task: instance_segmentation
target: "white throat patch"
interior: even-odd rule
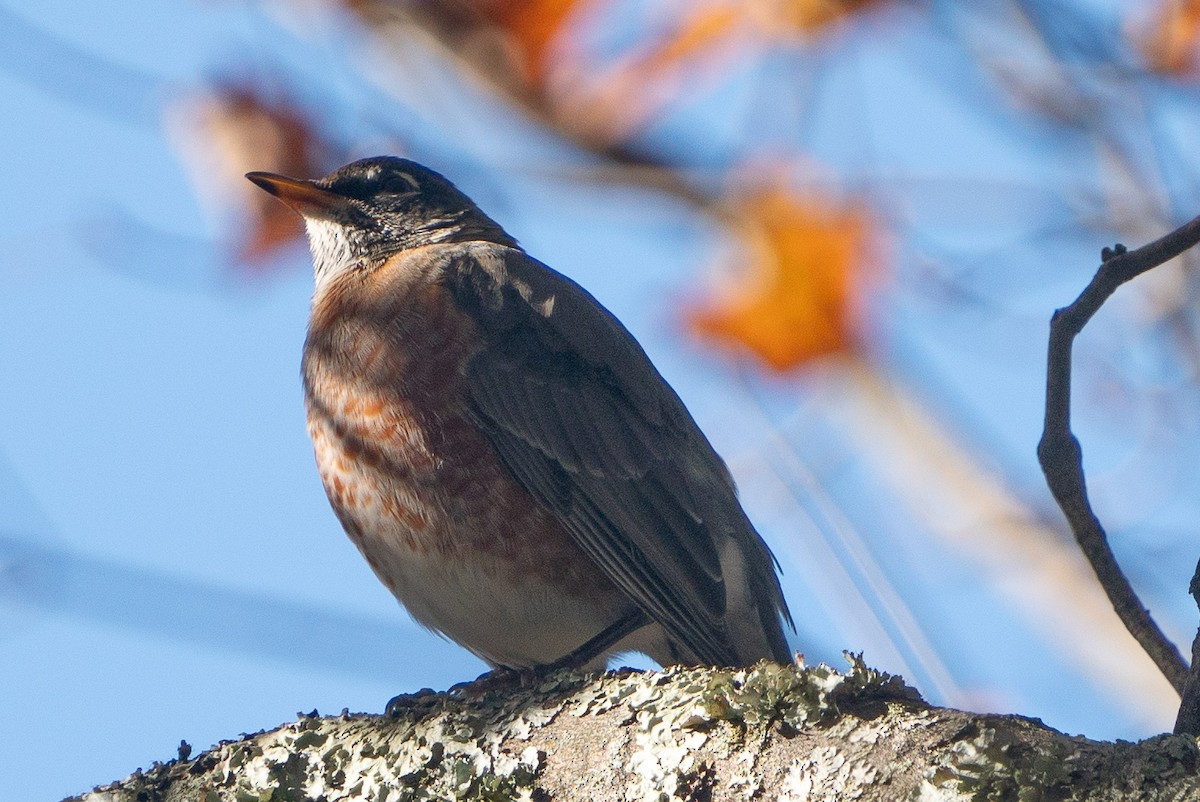
[[[316,218],[305,218],[306,231],[313,260],[315,284],[317,291],[335,277],[357,266],[357,262],[345,227],[332,221]]]

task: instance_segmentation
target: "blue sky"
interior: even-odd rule
[[[646,191],[573,182],[589,161],[450,74],[436,55],[417,52],[404,63],[344,51],[345,32],[269,6],[179,2],[123,7],[55,2],[0,10],[0,87],[0,138],[8,149],[0,207],[4,284],[0,318],[0,704],[12,723],[0,736],[0,784],[16,799],[56,799],[172,756],[181,738],[199,748],[292,719],[297,711],[380,710],[392,694],[471,679],[485,668],[475,657],[412,624],[343,536],[319,486],[303,424],[298,367],[312,279],[301,247],[279,256],[275,271],[254,275],[234,264],[227,216],[202,205],[165,120],[214,77],[277,64],[308,85],[364,155],[402,140],[410,155],[447,173],[540,258],[581,281],[628,323],[737,473],[748,509],[781,558],[787,596],[801,626],[793,644],[815,660],[838,661],[840,649],[865,650],[868,662],[904,673],[934,702],[1039,716],[1055,727],[1096,737],[1143,737],[1171,726],[1162,701],[1132,704],[1064,650],[1021,586],[1038,568],[980,546],[990,532],[964,532],[955,507],[920,494],[944,481],[911,447],[956,443],[978,471],[1060,539],[1040,560],[1054,566],[1064,544],[1032,458],[1040,423],[1043,340],[1049,313],[1083,287],[1101,246],[1122,232],[1072,229],[1033,236],[1106,187],[1096,154],[1055,144],[1048,132],[963,102],[963,84],[937,80],[967,63],[918,25],[882,33],[833,58],[813,97],[821,112],[807,144],[847,185],[879,188],[892,220],[904,220],[894,280],[871,297],[879,336],[863,359],[884,391],[835,362],[786,379],[751,375],[679,333],[679,303],[699,296],[706,265],[736,242],[692,208]],[[1078,361],[1095,374],[1081,385],[1079,425],[1096,479],[1097,503],[1132,574],[1169,631],[1183,643],[1196,617],[1184,593],[1198,551],[1188,529],[1196,511],[1194,387],[1182,381],[1134,300],[1103,312]],[[724,153],[746,133],[714,112],[786,86],[795,75],[770,66],[747,71],[681,109],[654,136],[695,153]],[[1151,378],[1130,396],[1104,383],[1110,371]],[[781,139],[792,122],[781,109],[762,129]],[[936,254],[968,254],[944,273]],[[894,445],[863,448],[867,431]],[[938,435],[919,435],[921,421],[941,423]],[[920,420],[895,417],[904,403],[919,411]],[[1171,124],[1187,133],[1189,106]]]

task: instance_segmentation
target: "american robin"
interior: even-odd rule
[[[246,177],[298,212],[305,222],[315,268],[315,290],[302,370],[309,429],[325,490],[343,527],[382,581],[419,622],[464,646],[496,668],[600,665],[611,654],[639,650],[658,662],[740,666],[766,658],[786,663],[789,656],[780,618],[792,624],[769,550],[742,510],[726,467],[673,391],[626,328],[581,286],[528,255],[516,241],[443,176],[410,160],[383,156],[354,162],[316,181],[254,171]]]

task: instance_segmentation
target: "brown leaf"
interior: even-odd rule
[[[1133,33],[1134,42],[1153,71],[1181,77],[1194,77],[1200,73],[1200,0],[1159,0],[1144,25]]]
[[[454,47],[456,53],[473,62],[500,85],[536,94],[544,85],[555,40],[564,32],[567,19],[580,8],[595,0],[411,0],[406,5]],[[381,0],[346,0],[349,7],[357,14],[369,20],[377,13],[376,6],[387,5]]]
[[[636,47],[632,51],[600,64],[570,61],[560,66],[553,104],[555,118],[578,138],[600,149],[606,149],[629,139],[652,121],[662,108],[687,91],[695,91],[705,83],[727,75],[729,67],[758,43],[757,32],[746,26],[744,8],[708,4],[692,8],[673,29]]]
[[[736,287],[729,287],[709,308],[690,311],[686,322],[693,332],[739,350],[750,351],[774,370],[786,371],[818,356],[853,350],[859,341],[858,321],[854,311],[868,266],[872,225],[862,207],[840,208],[818,196],[799,196],[781,188],[767,188],[735,200],[737,216],[745,222],[741,237],[742,278]]]
[[[697,57],[705,58],[722,39],[736,33],[762,44],[776,38],[789,36],[797,32],[814,33],[839,20],[872,5],[879,4],[883,0],[748,0],[732,4],[711,4],[695,6],[673,32],[651,48],[639,61],[650,70],[681,66],[682,62]]]
[[[559,88],[556,110],[562,125],[583,139],[606,147],[630,138],[653,120],[665,106],[686,93],[696,93],[707,82],[724,80],[733,64],[755,60],[756,55],[776,42],[822,31],[834,22],[884,0],[744,0],[738,3],[706,2],[686,6],[674,28],[633,48],[629,53],[601,64],[568,64],[557,77],[568,79]]]
[[[492,0],[478,4],[491,12],[487,15],[500,27],[510,35],[521,53],[526,71],[526,82],[532,86],[541,87],[546,77],[552,42],[562,30],[566,20],[585,0]]]
[[[267,97],[257,89],[243,86],[221,86],[187,104],[189,108],[175,127],[200,192],[217,196],[219,203],[236,203],[245,222],[238,235],[241,239],[238,249],[239,263],[262,264],[279,249],[304,234],[301,223],[287,208],[243,179],[245,171],[264,170],[303,178],[323,175],[331,167],[333,147],[317,135],[304,110],[284,97]]]
[[[664,39],[641,58],[638,63],[639,70],[652,74],[664,69],[676,67],[683,61],[703,54],[731,32],[743,15],[740,9],[728,6],[716,6],[697,9],[668,37]]]
[[[882,0],[767,0],[766,5],[778,9],[775,18],[781,26],[809,33],[815,32],[843,18],[858,12],[869,6],[880,4]]]

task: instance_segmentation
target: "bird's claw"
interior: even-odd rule
[[[405,712],[437,695],[432,688],[423,688],[413,693],[406,693],[400,694],[390,699],[385,706],[385,716],[391,718],[398,718]]]

